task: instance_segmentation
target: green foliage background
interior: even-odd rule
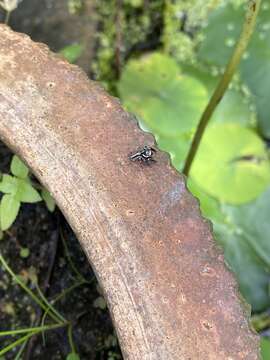
[[[269,152],[266,141],[270,136],[269,108],[270,80],[270,2],[264,1],[255,33],[231,86],[214,115],[204,137],[197,156],[193,164],[188,185],[191,191],[199,198],[203,214],[212,220],[216,239],[223,246],[227,262],[237,276],[242,294],[252,306],[253,311],[262,311],[268,309],[270,301],[269,294],[270,250],[269,240],[270,228],[269,216],[270,176]],[[170,153],[173,165],[181,171],[193,135],[200,117],[229,58],[239,35],[244,17],[244,5],[242,1],[208,1],[200,12],[200,1],[166,1],[164,12],[164,27],[162,37],[162,44],[156,51],[131,58],[127,63],[118,82],[118,91],[125,107],[136,115],[142,128],[153,133],[160,148]]]

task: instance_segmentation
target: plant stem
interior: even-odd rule
[[[30,329],[24,329],[11,331],[7,331],[6,334],[9,335],[8,333],[17,334],[31,330],[30,333],[18,339],[7,346],[1,350],[0,349],[0,353],[1,357],[3,355],[14,348],[15,347],[23,343],[33,336],[39,334],[40,332],[53,329],[66,326],[69,323],[65,323],[61,324],[58,324],[41,327],[38,327]]]
[[[77,283],[76,283],[69,288],[66,289],[50,302],[50,303],[52,306],[58,301],[76,288],[82,285],[86,284],[90,284],[91,282],[90,280],[89,282],[83,279],[84,280],[81,280]],[[43,327],[43,325],[45,322],[45,320],[49,310],[49,306],[48,309],[44,312],[41,323]]]
[[[200,144],[203,134],[208,123],[213,113],[220,101],[221,101],[236,70],[236,69],[240,62],[243,54],[246,49],[249,42],[251,36],[254,30],[257,16],[261,4],[261,0],[250,0],[248,4],[247,9],[245,21],[243,25],[242,31],[233,53],[227,65],[224,73],[211,98],[207,106],[202,115],[191,145],[184,166],[183,173],[188,177],[192,163],[194,159]]]
[[[76,350],[75,345],[73,341],[72,330],[72,326],[71,323],[68,327],[68,335],[69,343],[71,348],[71,352],[74,353],[76,353]]]
[[[29,339],[26,339],[26,341],[25,339],[23,343],[22,341],[22,344],[14,359],[15,360],[21,360],[22,358],[22,356],[21,356],[23,353]]]
[[[46,306],[47,304],[47,310],[45,310],[47,314],[50,310],[56,317],[58,317],[59,320],[63,322],[67,322],[67,321],[49,302],[45,297],[37,283],[36,286],[36,287],[40,297],[44,303]]]
[[[45,311],[47,310],[47,306],[42,302],[42,300],[37,297],[21,280],[11,269],[1,254],[0,255],[0,261],[6,270],[11,276],[14,281],[23,288],[34,301]],[[50,311],[48,311],[48,315],[54,320],[59,323],[61,321],[55,314]]]
[[[7,26],[10,18],[11,11],[6,11],[5,21],[4,21]]]
[[[29,334],[28,334],[13,342],[4,348],[0,351],[0,356],[4,355],[6,353],[11,350],[15,347],[23,343],[33,336],[33,335],[37,333],[33,332]]]
[[[22,329],[14,330],[2,331],[0,332],[0,336],[16,335],[26,333],[33,333],[50,330],[54,329],[68,325],[68,322],[64,322],[66,323],[59,324],[47,325],[45,326],[33,327]]]

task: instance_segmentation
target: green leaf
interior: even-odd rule
[[[172,58],[158,53],[154,53],[137,60],[132,60],[128,63],[123,72],[118,87],[121,98],[128,110],[136,114],[146,127],[157,135],[165,137],[178,137],[191,131],[195,128],[199,120],[201,113],[207,102],[207,92],[205,88],[199,81],[192,77],[183,75],[178,65]]]
[[[229,89],[225,94],[223,98],[219,104],[211,119],[211,122],[223,123],[227,122],[240,124],[244,126],[251,126],[256,124],[256,119],[255,114],[252,110],[248,99],[242,94],[238,91],[234,89]]]
[[[225,259],[232,269],[236,277],[242,294],[250,305],[251,304],[254,311],[260,311],[265,309],[269,304],[269,291],[268,293],[270,273],[269,270],[262,259],[258,256],[250,244],[247,240],[248,234],[243,231],[234,221],[234,219],[231,219],[231,223],[227,224],[214,223],[214,231],[216,239],[222,246],[224,250]]]
[[[180,171],[182,170],[184,163],[185,158],[186,158],[191,141],[191,135],[187,134],[182,134],[184,135],[179,135],[179,137],[166,137],[157,135],[156,137],[156,141],[158,145],[159,149],[167,152],[170,154],[172,163],[175,168]]]
[[[215,199],[211,197],[206,193],[190,178],[189,178],[187,182],[187,185],[190,192],[199,200],[200,208],[202,215],[213,221],[219,222],[222,223],[224,222],[224,217],[220,209],[220,203]]]
[[[221,201],[233,204],[239,204],[251,201],[261,194],[267,187],[270,182],[270,166],[265,146],[259,137],[252,131],[235,124],[225,123],[227,124],[214,124],[208,127],[204,135],[197,154],[191,169],[191,176],[197,184],[209,194],[217,198]]]
[[[269,120],[270,106],[269,98],[270,86],[270,7],[268,2],[264,2],[261,7],[258,18],[257,25],[247,50],[243,57],[240,66],[240,73],[242,81],[247,84],[252,94],[257,110],[258,119],[261,132],[270,139],[270,124]],[[225,5],[212,12],[209,18],[208,26],[203,30],[204,40],[201,45],[198,54],[200,59],[212,65],[225,66],[233,50],[233,47],[239,36],[243,20],[239,22],[239,19],[244,19],[244,11],[243,7],[234,6],[230,4]]]
[[[102,310],[106,309],[107,305],[105,300],[102,296],[98,296],[100,297],[97,297],[93,303],[93,306],[96,308],[100,308]]]
[[[28,248],[21,248],[20,251],[20,256],[21,258],[25,258],[29,257],[30,251]]]
[[[270,232],[270,225],[269,220],[270,206],[269,201],[270,197],[270,186],[261,196],[257,198],[255,202],[246,205],[235,207],[236,206],[223,205],[222,209],[223,211],[231,221],[237,222],[237,226],[241,229],[241,235],[245,234],[246,241],[252,248],[258,257],[266,264],[268,269],[270,270],[270,244],[268,236]]]
[[[12,159],[11,166],[11,173],[16,176],[20,178],[26,178],[28,175],[29,171],[26,165],[15,155],[14,155]]]
[[[18,179],[13,176],[11,176],[7,174],[3,174],[2,179],[0,183],[0,191],[7,194],[11,194],[15,195],[17,191],[18,187]]]
[[[50,212],[53,212],[55,209],[55,202],[53,198],[48,190],[44,188],[42,188],[41,193],[41,195],[46,204],[47,207]]]
[[[235,273],[239,283],[241,292],[248,302],[251,304],[254,311],[258,311],[263,310],[269,306],[270,297],[269,292],[270,266],[270,245],[268,237],[270,230],[269,214],[270,212],[270,187],[254,201],[248,204],[237,206],[221,204],[209,196],[196,184],[189,180],[188,186],[192,191],[194,195],[200,199],[200,206],[203,214],[213,221],[213,225],[215,237],[224,250],[225,257],[227,262]]]
[[[67,360],[80,360],[80,358],[78,354],[73,352],[71,353],[69,353],[66,359]]]
[[[67,61],[71,63],[75,63],[78,60],[82,53],[84,49],[82,45],[80,44],[73,44],[67,46],[62,49],[61,49],[59,53],[64,56]]]
[[[8,229],[12,224],[15,220],[18,214],[20,206],[20,202],[16,199],[15,199],[13,195],[7,194],[2,197],[0,204],[0,219],[1,229],[4,231]]]
[[[238,84],[233,83],[231,87],[227,90],[211,118],[210,122],[231,122],[241,124],[245,126],[254,126],[256,123],[256,113],[252,109],[251,105],[253,105],[249,96],[242,91]],[[216,87],[221,76],[221,74],[216,74],[214,75],[210,73],[203,68],[194,67],[194,66],[185,65],[183,70],[186,74],[194,77],[200,80],[208,90],[208,98],[210,98]]]
[[[260,342],[261,348],[261,352],[262,360],[269,360],[270,358],[270,342],[268,338],[261,337]]]
[[[245,16],[243,8],[232,4],[233,3],[229,3],[225,6],[221,6],[211,13],[209,17],[207,26],[203,29],[203,36],[204,38],[199,49],[198,54],[199,58],[211,65],[225,66],[227,63],[233,51],[235,44],[239,37]]]
[[[22,179],[18,179],[18,188],[15,196],[17,200],[21,202],[34,203],[42,200],[42,199],[37,190],[33,187],[29,181]]]
[[[270,90],[270,29],[262,30],[264,26],[270,23],[270,13],[267,22],[259,25],[249,49],[249,56],[241,63],[240,72],[242,78],[248,86],[253,96],[256,107],[261,132],[267,137],[270,138],[270,124],[269,120],[270,106],[269,96]]]

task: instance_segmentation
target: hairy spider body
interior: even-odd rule
[[[144,146],[143,148],[130,155],[129,158],[132,161],[137,161],[142,162],[146,164],[150,165],[151,162],[153,162],[157,161],[153,159],[153,156],[156,151],[154,148],[148,146]]]

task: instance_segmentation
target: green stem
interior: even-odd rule
[[[23,353],[28,341],[28,339],[26,339],[22,344],[14,359],[15,360],[21,360],[22,358],[22,356],[21,356]]]
[[[10,11],[6,11],[5,21],[4,21],[7,26],[10,18],[11,11],[10,13]]]
[[[68,337],[71,349],[72,354],[73,353],[76,353],[76,350],[75,345],[73,341],[72,330],[72,325],[69,325],[68,328]]]
[[[203,134],[208,123],[213,113],[220,101],[221,101],[236,70],[236,69],[240,62],[243,54],[246,49],[249,42],[251,36],[254,30],[257,16],[261,4],[261,0],[250,0],[248,4],[245,21],[243,25],[242,31],[233,53],[227,65],[224,73],[211,98],[205,110],[202,115],[187,156],[184,167],[183,173],[188,177],[192,163],[194,159],[200,144]]]
[[[34,333],[43,331],[47,331],[53,329],[66,326],[69,323],[67,322],[60,324],[47,325],[45,326],[34,327],[22,329],[15,330],[1,331],[0,333],[0,337],[3,336],[15,335],[27,333]]]
[[[0,255],[0,261],[6,270],[10,275],[15,282],[22,287],[29,296],[45,311],[47,310],[47,306],[32,292],[10,268],[5,260],[1,254]],[[52,311],[49,311],[48,314],[52,319],[59,323],[59,318],[55,316],[56,315],[50,312]]]
[[[40,327],[32,328],[32,330],[30,333],[18,339],[10,344],[0,351],[0,356],[2,356],[3,355],[17,346],[23,343],[33,336],[34,335],[36,335],[43,331],[57,328],[66,326],[69,323],[65,323],[61,324],[57,324],[44,327]],[[23,331],[25,332],[29,329],[23,329],[19,330],[14,330],[13,332],[13,336],[15,333],[17,334],[21,333]],[[33,328],[34,329],[36,330],[33,331]]]
[[[52,305],[56,303],[58,301],[76,288],[82,285],[91,282],[84,281],[86,280],[82,280],[78,283],[76,283],[70,287],[71,288],[66,289],[55,298],[51,301],[51,303]],[[49,310],[49,308],[44,312],[41,323],[43,325],[45,322],[45,320]]]
[[[45,304],[46,304],[47,308],[48,309],[44,311],[47,313],[50,311],[59,319],[58,322],[59,322],[59,320],[62,322],[67,322],[67,320],[53,307],[45,297],[37,283],[36,286],[36,287],[40,297]]]
[[[22,343],[23,343],[33,336],[34,335],[37,333],[33,332],[29,334],[28,334],[13,342],[0,351],[0,356],[4,355],[6,353]]]

